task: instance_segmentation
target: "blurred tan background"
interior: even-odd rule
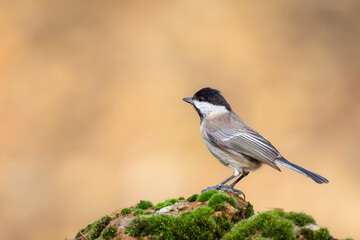
[[[259,211],[277,207],[290,211],[304,211],[313,215],[320,225],[327,227],[335,237],[360,239],[359,225],[360,202],[360,93],[360,27],[360,5],[358,1],[193,1],[43,1],[1,1],[0,11],[0,230],[2,239],[14,240],[57,239],[73,238],[78,230],[96,219],[117,209],[129,206],[142,199],[158,202],[170,197],[189,196],[208,186],[217,184],[232,174],[232,170],[222,166],[208,151],[199,133],[199,118],[193,108],[181,100],[208,86],[220,89],[233,108],[248,124],[268,138],[287,159],[327,177],[331,183],[327,185],[318,185],[301,175],[285,169],[280,173],[267,166],[251,174],[238,185]]]

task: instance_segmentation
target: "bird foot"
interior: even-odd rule
[[[202,193],[210,190],[222,190],[226,192],[230,193],[234,195],[236,194],[243,195],[244,201],[245,199],[245,195],[241,190],[235,189],[229,186],[222,184],[218,184],[218,185],[210,187],[208,187],[204,189],[201,191]]]

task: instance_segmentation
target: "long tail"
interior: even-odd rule
[[[299,166],[288,161],[284,158],[282,157],[278,157],[280,158],[276,158],[275,163],[281,166],[292,170],[308,177],[312,179],[317,183],[321,184],[323,183],[327,183],[330,181],[325,178],[313,172]]]

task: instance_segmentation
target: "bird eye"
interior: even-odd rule
[[[199,97],[199,101],[204,101],[205,100],[204,97]]]

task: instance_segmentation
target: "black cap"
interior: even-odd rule
[[[224,106],[228,111],[232,111],[230,106],[225,99],[221,94],[221,93],[219,90],[207,87],[200,90],[194,94],[193,99],[201,102],[208,102],[214,105],[220,106]]]

